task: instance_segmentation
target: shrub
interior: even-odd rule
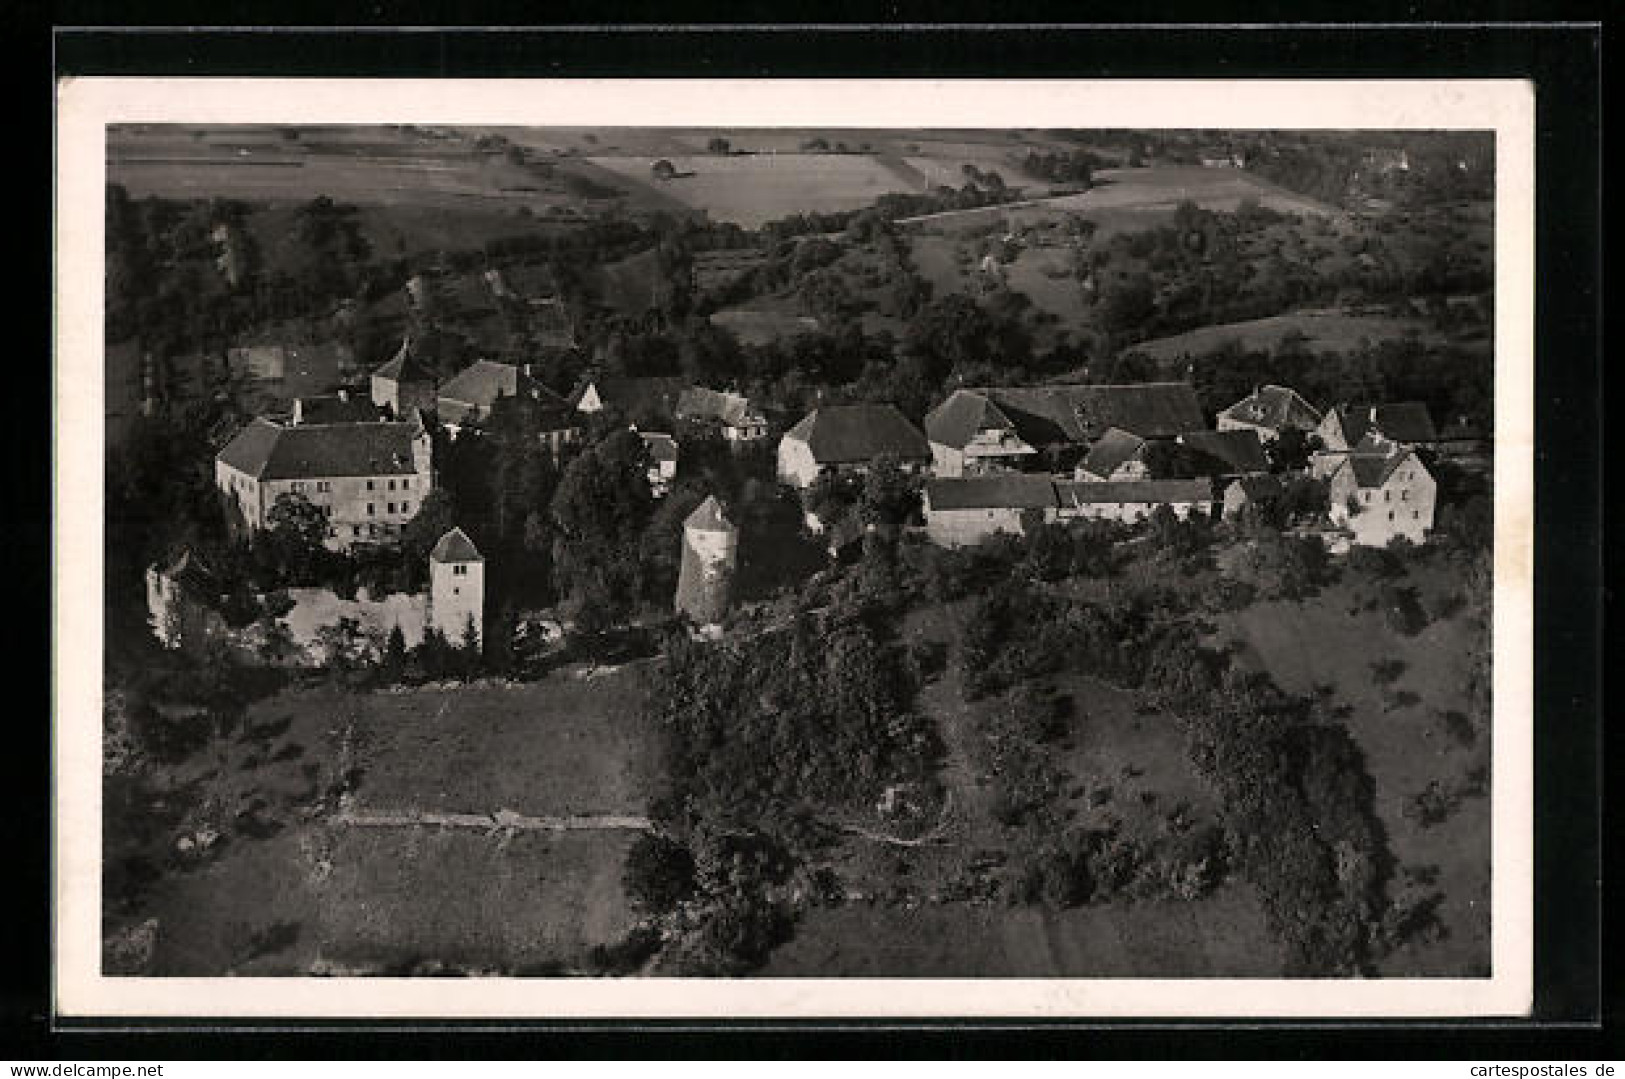
[[[1406,818],[1416,821],[1422,828],[1428,828],[1445,821],[1459,808],[1460,796],[1434,780],[1406,803],[1403,811]]]
[[[623,873],[623,882],[627,895],[636,903],[651,911],[661,911],[670,909],[693,893],[695,885],[695,866],[693,857],[687,847],[677,841],[656,833],[643,833],[632,845],[627,853]]]

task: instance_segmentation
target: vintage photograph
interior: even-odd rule
[[[1504,868],[1492,855],[1498,728],[1498,443],[1507,403],[1498,326],[1498,133],[1489,126],[798,126],[429,122],[405,113],[399,122],[108,122],[102,132],[101,407],[99,745],[93,895],[97,976],[160,987],[178,979],[669,983],[919,980],[1477,981],[1490,979]]]

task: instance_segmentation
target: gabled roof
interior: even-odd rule
[[[395,355],[388,361],[373,372],[374,376],[399,382],[416,383],[432,383],[436,380],[434,374],[417,356],[414,339],[407,334]]]
[[[963,448],[979,430],[1013,428],[1013,423],[985,393],[974,390],[956,390],[947,400],[927,414],[925,418],[925,430],[931,442],[955,448]]]
[[[190,547],[183,547],[175,558],[166,565],[158,567],[157,572],[178,585],[196,590],[211,587],[214,582],[213,572]]]
[[[788,432],[785,437],[805,442],[818,464],[833,464],[867,462],[888,454],[905,461],[925,461],[931,458],[930,447],[923,434],[891,404],[853,404],[821,407],[809,413]]]
[[[1116,427],[1107,430],[1091,448],[1083,462],[1083,467],[1092,474],[1105,478],[1110,476],[1119,467],[1139,454],[1146,444],[1146,440]]]
[[[1284,486],[1276,475],[1265,473],[1254,473],[1240,476],[1232,482],[1231,487],[1238,487],[1249,501],[1255,502],[1279,497],[1284,492]]]
[[[1381,488],[1401,463],[1412,456],[1411,452],[1403,451],[1386,453],[1352,452],[1348,454],[1344,467],[1349,468],[1359,488]]]
[[[1225,431],[1209,431],[1191,432],[1181,437],[1181,441],[1192,450],[1211,458],[1221,466],[1217,471],[1221,473],[1251,473],[1268,471],[1268,462],[1261,441],[1256,431],[1250,428]]]
[[[1321,414],[1300,395],[1290,388],[1276,385],[1267,385],[1222,411],[1220,415],[1235,421],[1276,430],[1296,425],[1305,429],[1312,429],[1320,422]]]
[[[571,402],[578,405],[588,386],[594,388],[605,407],[613,408],[625,414],[648,413],[675,415],[680,397],[690,386],[681,376],[652,376],[650,377],[600,378],[588,380]]]
[[[725,517],[720,504],[714,496],[709,496],[684,520],[684,528],[703,531],[731,533],[737,531],[736,526]]]
[[[464,531],[459,527],[454,527],[440,538],[430,553],[431,561],[443,563],[462,562],[485,562],[484,558]]]
[[[1145,439],[1171,438],[1186,432],[1207,428],[1194,388],[1183,381],[1117,385],[1056,384],[1043,386],[970,388],[955,393],[978,396],[994,405],[1015,429],[1018,436],[1031,445],[1092,442],[1114,426]],[[941,427],[942,437],[933,439],[946,445],[963,446],[973,428],[966,429],[964,417],[977,415],[966,405],[959,405],[957,428]]]
[[[1205,480],[1143,480],[1097,482],[1059,481],[1055,484],[1059,501],[1062,506],[1098,503],[1176,503],[1210,501],[1213,496],[1210,483]]]
[[[260,480],[415,474],[414,435],[421,432],[420,426],[407,422],[350,423],[322,425],[283,426],[259,417],[244,428],[218,455],[218,461]]]
[[[376,422],[382,418],[383,412],[366,395],[351,393],[344,396],[338,394],[296,398],[301,425],[369,422]]]
[[[1345,406],[1335,410],[1344,436],[1350,445],[1356,444],[1373,425],[1389,438],[1402,443],[1429,443],[1437,440],[1437,435],[1430,415],[1425,405],[1419,402],[1402,402],[1376,405]]]
[[[564,399],[541,383],[527,375],[516,365],[500,363],[481,359],[474,362],[439,388],[438,398],[488,410],[499,396],[518,396],[522,394],[545,404],[567,405]]]
[[[751,405],[749,399],[739,394],[691,386],[683,389],[678,397],[675,410],[676,418],[691,420],[717,420],[732,427],[764,422],[764,418]]]
[[[1018,509],[1044,509],[1056,507],[1057,499],[1054,482],[1046,476],[1017,473],[1006,473],[971,477],[931,479],[925,485],[926,502],[932,511],[999,508]]]

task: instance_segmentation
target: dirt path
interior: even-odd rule
[[[618,830],[651,831],[654,825],[646,817],[627,815],[526,816],[504,809],[489,814],[469,813],[451,813],[413,810],[390,812],[376,812],[343,810],[326,819],[328,824],[344,827],[457,827],[489,831],[573,831]]]

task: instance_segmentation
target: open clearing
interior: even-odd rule
[[[1334,700],[1350,706],[1345,722],[1363,751],[1375,785],[1375,808],[1386,830],[1397,867],[1436,867],[1435,888],[1444,895],[1437,912],[1447,934],[1437,942],[1412,944],[1388,957],[1380,972],[1388,976],[1481,976],[1489,971],[1490,804],[1486,797],[1465,797],[1447,820],[1426,829],[1405,815],[1405,804],[1433,780],[1457,787],[1474,767],[1487,766],[1490,732],[1479,729],[1474,747],[1463,747],[1449,735],[1439,715],[1448,710],[1466,711],[1464,692],[1470,662],[1465,625],[1460,617],[1436,620],[1414,638],[1401,637],[1388,627],[1380,610],[1350,614],[1356,598],[1347,586],[1336,586],[1305,603],[1261,602],[1237,614],[1215,616],[1220,639],[1240,642],[1239,661],[1267,670],[1284,689],[1307,694],[1317,685],[1333,686]],[[1451,579],[1431,567],[1414,577],[1429,608],[1454,587]],[[1407,664],[1387,701],[1372,675],[1370,664],[1390,657]],[[1414,702],[1394,705],[1401,693],[1415,694]]]
[[[576,963],[588,947],[617,940],[633,922],[619,883],[626,849],[636,832],[623,829],[560,832],[415,826],[367,828],[329,825],[330,806],[321,793],[348,776],[345,810],[357,814],[423,811],[490,814],[505,809],[532,816],[644,815],[655,770],[655,741],[640,724],[641,676],[635,667],[579,678],[562,671],[544,681],[355,695],[332,689],[290,690],[252,706],[238,735],[221,739],[171,776],[174,789],[195,796],[194,824],[229,825],[241,807],[258,805],[259,838],[237,829],[207,864],[162,876],[134,920],[159,919],[155,974],[305,973],[320,961],[373,971],[422,958],[516,970],[535,963]]]

